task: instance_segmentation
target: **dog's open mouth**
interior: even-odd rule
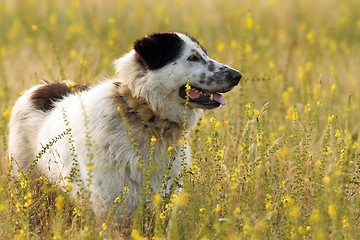
[[[187,90],[185,85],[184,85],[180,88],[179,93],[180,97],[186,99],[186,95],[187,96],[189,97],[189,101],[194,103],[201,104],[203,108],[210,109],[219,107],[220,105],[224,105],[226,104],[226,100],[224,98],[220,93],[216,92],[211,92],[195,87],[191,87],[191,88]]]

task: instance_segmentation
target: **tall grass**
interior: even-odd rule
[[[63,1],[2,0],[0,10],[0,154],[2,168],[0,180],[0,239],[118,239],[126,236],[133,239],[251,239],[360,239],[360,142],[359,137],[360,105],[360,41],[360,2],[348,0],[290,1],[266,0],[191,1],[187,0],[165,1],[131,1],[67,0]],[[48,183],[46,178],[31,180],[22,174],[18,183],[9,178],[7,151],[7,126],[13,103],[24,90],[42,80],[58,80],[65,77],[84,84],[92,84],[113,73],[111,61],[130,49],[132,41],[146,33],[177,30],[193,34],[206,47],[211,57],[241,70],[244,76],[240,86],[226,96],[228,105],[215,111],[208,111],[190,134],[193,156],[190,168],[182,174],[183,191],[166,198],[156,193],[152,200],[152,212],[137,211],[130,228],[118,227],[110,218],[102,224],[96,224],[87,208],[87,196],[79,196],[77,201],[70,201],[67,192],[61,191]],[[113,202],[119,205],[126,196],[126,188],[124,194]],[[91,133],[87,132],[87,146],[91,147]]]

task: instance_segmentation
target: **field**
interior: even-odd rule
[[[0,239],[203,239],[360,239],[360,11],[360,1],[352,0],[285,1],[279,0],[215,0],[211,1],[191,0],[143,0],[139,1],[123,0],[111,1],[89,0],[40,1],[30,0],[0,0]],[[13,103],[27,88],[42,81],[70,79],[81,84],[93,84],[113,74],[112,61],[128,51],[135,39],[148,33],[173,30],[186,32],[198,39],[206,48],[210,57],[240,70],[244,76],[239,87],[224,96],[229,101],[225,107],[206,112],[189,139],[193,154],[191,167],[183,175],[183,191],[166,199],[155,193],[151,207],[137,210],[130,228],[114,225],[111,216],[103,223],[97,224],[87,206],[86,196],[72,202],[66,193],[48,184],[46,178],[31,180],[20,174],[20,181],[11,180],[7,152],[7,127]],[[114,204],[122,202],[120,197]]]

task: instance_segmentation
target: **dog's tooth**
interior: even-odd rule
[[[213,100],[214,96],[213,98],[213,94],[210,94],[210,99]]]

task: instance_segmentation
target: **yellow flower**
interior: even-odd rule
[[[142,240],[144,239],[139,230],[135,229],[134,228],[131,232],[131,238],[134,240]]]
[[[252,52],[252,48],[250,44],[249,43],[245,43],[244,51],[247,53],[248,53]]]
[[[185,144],[185,143],[184,139],[179,139],[178,141],[181,146],[184,146]]]
[[[25,189],[27,186],[27,181],[24,179],[23,178],[20,182],[20,185],[22,189]]]
[[[219,41],[217,45],[217,47],[216,47],[218,52],[222,52],[224,50],[225,46],[223,42],[221,41]]]
[[[297,230],[299,232],[297,233],[304,234],[305,234],[305,230],[303,226],[299,226]]]
[[[310,222],[310,223],[315,224],[319,222],[320,220],[320,211],[316,209],[314,209],[311,213],[309,218]]]
[[[266,209],[272,208],[271,207],[272,203],[271,196],[270,194],[266,194],[265,205]]]
[[[238,46],[237,42],[235,40],[231,40],[230,44],[231,48],[237,48]]]
[[[116,19],[112,17],[113,18],[109,18],[108,21],[109,24],[115,24],[116,23]]]
[[[55,25],[57,22],[57,15],[53,13],[52,13],[49,18],[49,21],[51,25]]]
[[[121,200],[119,196],[114,199],[114,203],[116,204],[120,203]]]
[[[157,141],[156,137],[152,136],[151,138],[151,142],[154,143]]]
[[[80,210],[76,207],[74,207],[73,212],[72,212],[74,216],[80,216],[81,215]]]
[[[322,166],[322,162],[319,160],[314,164],[318,167],[321,167]]]
[[[282,131],[281,132],[285,131],[285,127],[283,125],[279,125],[281,126],[278,126],[278,131]]]
[[[250,226],[246,224],[244,224],[243,229],[243,234],[245,235],[249,235],[251,231],[251,226]]]
[[[238,216],[241,212],[241,210],[238,206],[233,212],[234,217],[235,216]]]
[[[6,209],[6,205],[2,203],[0,203],[0,212],[4,211]]]
[[[299,206],[295,205],[291,207],[289,211],[289,217],[293,219],[297,219],[299,215],[300,211]]]
[[[77,55],[77,54],[76,50],[72,49],[71,49],[69,53],[69,55],[71,59],[75,59]]]
[[[218,213],[221,209],[220,205],[218,203],[214,209],[214,213]]]
[[[285,117],[285,119],[290,119],[297,120],[298,118],[298,114],[295,108],[296,107],[290,107],[289,109],[288,107],[287,114]]]
[[[334,204],[330,204],[328,207],[328,213],[330,216],[330,217],[334,218],[336,215],[336,205]]]
[[[87,64],[87,60],[83,57],[82,57],[79,62],[81,65],[86,66]]]
[[[253,20],[252,15],[251,13],[247,13],[246,16],[245,20],[245,24],[246,28],[251,29],[252,29],[254,25],[254,21]]]
[[[107,228],[108,228],[106,223],[105,222],[101,225],[103,230],[107,230]]]
[[[154,195],[153,200],[154,205],[157,206],[161,204],[162,200],[162,199],[161,195],[157,193],[157,194]]]
[[[327,183],[328,185],[330,181],[330,177],[329,176],[325,176],[322,180],[323,183],[327,185]]]
[[[281,98],[284,105],[287,106],[289,102],[290,96],[290,95],[288,91],[284,91],[282,94],[282,98]]]
[[[94,170],[94,164],[90,163],[86,165],[87,169],[89,172],[93,172]]]
[[[294,200],[288,195],[284,197],[283,196],[281,200],[284,206],[284,207],[288,207],[292,205],[293,205]]]
[[[334,82],[334,84],[332,84],[331,89],[331,93],[334,93],[337,88],[337,86]]]
[[[187,203],[189,199],[189,195],[184,189],[180,194],[178,198],[177,199],[177,206],[180,207],[185,206]]]
[[[7,118],[11,115],[11,110],[13,109],[9,106],[7,106],[4,111],[3,114],[4,117]]]
[[[273,61],[269,61],[268,65],[270,69],[271,70],[275,69],[275,65]]]
[[[315,43],[314,34],[312,31],[310,31],[306,34],[306,38],[310,44],[314,44]]]
[[[340,138],[341,136],[341,134],[339,130],[336,130],[335,137]]]
[[[66,190],[69,191],[71,191],[73,187],[73,183],[72,182],[68,182],[66,186]]]
[[[31,25],[32,32],[33,30],[34,32],[38,30],[38,25]]]
[[[350,226],[349,221],[347,216],[343,216],[342,219],[342,227],[345,229],[349,227]]]
[[[221,158],[221,156],[222,158],[224,154],[224,150],[218,150],[217,152],[217,156]]]
[[[186,83],[185,87],[186,89],[186,91],[190,91],[191,89],[191,87],[189,83]]]
[[[32,195],[30,191],[29,193],[27,193],[24,197],[25,202],[24,205],[25,208],[29,207],[32,203],[32,198],[31,200]]]
[[[63,208],[64,202],[64,197],[61,195],[60,195],[56,197],[55,200],[55,206],[57,210],[61,210]]]

